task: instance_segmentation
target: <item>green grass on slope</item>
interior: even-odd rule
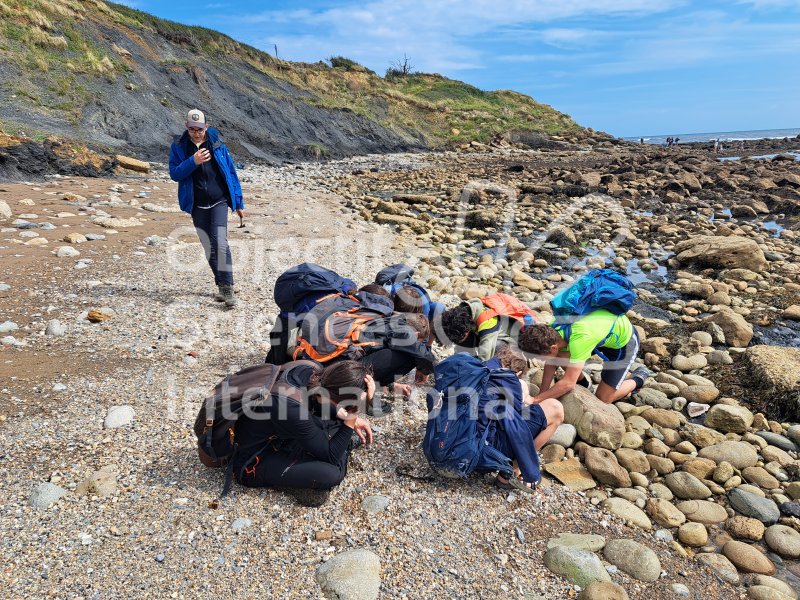
[[[156,35],[188,51],[189,58],[177,62],[200,68],[205,60],[234,67],[243,63],[270,77],[288,82],[311,94],[299,100],[324,108],[350,110],[412,139],[422,138],[433,147],[478,140],[484,141],[510,130],[531,130],[555,134],[580,130],[579,126],[569,117],[524,95],[509,91],[488,92],[464,83],[433,74],[396,75],[385,79],[344,56],[331,57],[330,63],[296,63],[280,60],[213,30],[171,22],[126,6],[95,0],[0,0],[0,61],[12,64],[20,74],[19,83],[10,82],[36,108],[63,112],[72,122],[79,122],[83,107],[92,98],[93,80],[112,82],[134,70],[100,32],[99,26],[114,27],[147,50],[146,39]],[[266,86],[246,76],[255,93],[262,93]],[[150,49],[154,62],[159,60],[156,50]]]

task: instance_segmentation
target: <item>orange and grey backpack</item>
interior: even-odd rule
[[[367,307],[355,297],[335,294],[320,300],[306,315],[303,320],[293,356],[294,360],[301,358],[311,359],[320,363],[326,363],[340,357],[349,359],[358,360],[369,350],[381,347],[384,342],[378,332],[386,330],[386,314],[374,308]]]
[[[283,365],[261,364],[249,367],[224,378],[203,401],[194,424],[194,432],[197,438],[197,450],[200,461],[206,466],[211,468],[228,467],[223,495],[227,494],[231,481],[233,456],[236,450],[235,429],[238,419],[241,415],[250,413],[260,405],[266,403],[274,393],[301,402],[304,390],[286,382],[286,375],[291,369],[303,365],[311,366],[317,371],[323,368],[313,361],[294,361]]]
[[[537,323],[538,321],[536,313],[520,300],[507,294],[501,293],[497,293],[480,298],[480,302],[487,308],[479,314],[476,320],[476,329],[480,328],[485,322],[493,318],[502,316],[512,318],[520,322],[521,326]]]

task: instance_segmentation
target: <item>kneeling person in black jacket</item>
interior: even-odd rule
[[[351,442],[354,432],[366,443],[372,443],[372,431],[368,421],[357,417],[358,407],[365,407],[371,402],[375,389],[375,383],[368,367],[354,361],[342,361],[322,369],[302,363],[285,374],[285,383],[305,390],[301,402],[276,392],[250,415],[240,417],[236,429],[237,448],[233,466],[237,482],[249,487],[271,487],[291,490],[299,503],[308,506],[319,506],[327,500],[331,488],[339,484],[345,476]]]

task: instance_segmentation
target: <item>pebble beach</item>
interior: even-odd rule
[[[800,584],[800,379],[800,164],[778,147],[773,158],[722,162],[700,149],[637,148],[606,143],[528,151],[508,144],[472,146],[456,152],[370,156],[323,163],[246,167],[240,171],[248,216],[228,222],[240,306],[230,312],[214,300],[212,282],[188,216],[177,210],[176,187],[159,164],[146,175],[122,174],[106,179],[52,177],[44,181],[0,184],[0,474],[4,596],[11,598],[430,598],[721,598],[796,598]],[[478,475],[463,483],[432,477],[420,447],[427,419],[423,388],[386,416],[372,419],[376,443],[354,450],[345,480],[320,509],[302,508],[283,492],[240,488],[220,501],[223,475],[198,463],[191,426],[202,398],[223,376],[264,360],[277,309],[271,296],[275,278],[291,265],[315,261],[364,284],[386,265],[404,261],[417,267],[416,279],[447,305],[493,291],[507,291],[543,312],[554,293],[590,269],[610,265],[633,277],[640,298],[630,315],[643,340],[641,361],[657,374],[639,393],[608,408],[580,389],[564,398],[566,422],[542,453],[545,476],[536,495],[502,492]]]

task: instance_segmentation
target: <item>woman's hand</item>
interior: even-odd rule
[[[412,389],[410,384],[406,384],[394,383],[392,387],[392,391],[397,394],[405,398],[411,397],[410,396]]]
[[[373,434],[370,423],[366,419],[360,418],[356,418],[353,428],[355,432],[359,437],[363,443],[368,444],[372,444],[373,440]]]
[[[245,216],[245,213],[243,209],[236,209],[236,213],[242,220]]]

